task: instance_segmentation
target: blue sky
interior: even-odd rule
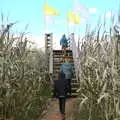
[[[40,36],[38,35],[43,34],[45,28],[44,25],[44,19],[43,8],[44,0],[0,0],[0,11],[3,12],[5,19],[5,24],[7,21],[6,19],[8,15],[8,20],[9,22],[14,21],[19,21],[16,26],[16,30],[20,31],[24,30],[25,26],[25,25],[29,24],[27,32],[31,32],[29,33],[35,36]],[[100,15],[104,14],[106,12],[107,15],[106,20],[108,20],[110,15],[109,13],[112,11],[116,13],[117,13],[119,6],[119,0],[78,0],[79,2],[83,4],[88,8],[93,8],[95,9],[94,13],[90,13],[90,19],[87,21],[93,25],[95,25]],[[73,8],[74,0],[46,0],[46,2],[52,6],[61,13],[60,16],[57,16],[53,17],[54,21],[57,24],[50,24],[47,26],[50,31],[55,32],[58,34],[67,33],[66,16],[67,9],[68,10],[73,10]],[[77,33],[79,28],[81,32],[85,27],[86,22],[84,22],[82,23],[76,27],[76,31]]]

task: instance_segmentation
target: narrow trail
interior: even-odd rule
[[[48,108],[46,114],[42,117],[44,118],[38,120],[62,120],[59,112],[58,100],[53,100],[51,103],[51,104]],[[71,99],[67,99],[66,104],[66,108],[65,112],[66,110],[66,116],[65,114],[66,119],[64,120],[74,120],[74,114],[76,110],[76,100],[77,102],[76,98],[69,98]]]

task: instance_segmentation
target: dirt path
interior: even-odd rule
[[[53,100],[51,103],[51,104],[47,110],[46,114],[44,115],[42,119],[38,119],[41,120],[61,120],[61,117],[59,111],[58,100]],[[66,120],[74,120],[74,116],[76,105],[76,99],[74,98],[70,98],[72,99],[67,99],[66,104]]]

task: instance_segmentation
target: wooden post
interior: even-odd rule
[[[47,34],[45,34],[45,50],[46,60],[47,68],[48,72],[52,74],[53,72],[53,34],[51,33]]]

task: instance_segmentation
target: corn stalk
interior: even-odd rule
[[[46,68],[44,54],[43,52],[37,49],[31,49],[29,46],[29,40],[25,37],[25,33],[20,33],[20,35],[16,37],[14,35],[11,30],[11,28],[14,24],[15,23],[11,23],[2,29],[1,28],[0,37],[0,118],[4,119],[5,120],[9,118],[17,120],[33,120],[37,119],[45,108],[46,106],[46,100],[48,99],[50,92],[49,93],[50,88],[49,83],[50,82],[48,78],[46,78],[47,73]]]

